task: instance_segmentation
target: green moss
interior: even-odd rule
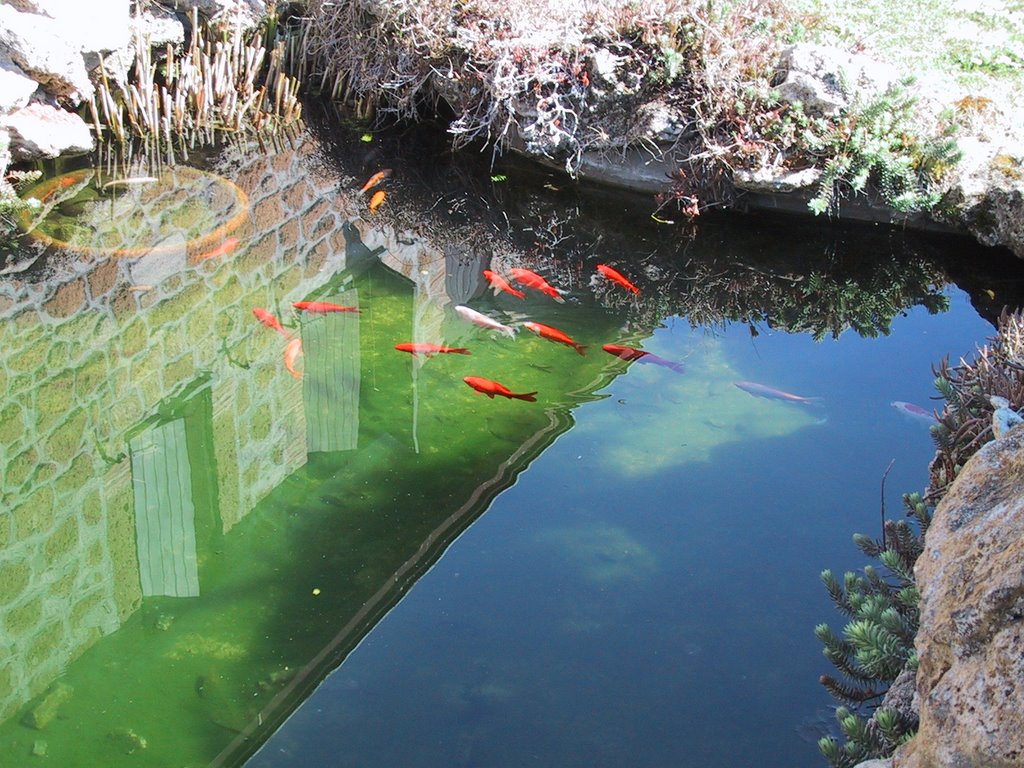
[[[0,412],[0,444],[11,446],[28,430],[25,422],[23,409],[16,403],[11,403]]]
[[[31,575],[30,565],[23,561],[7,561],[0,568],[0,606],[9,604],[21,594],[28,585]]]
[[[46,451],[49,458],[61,464],[67,464],[76,456],[83,445],[85,429],[87,421],[85,413],[81,410],[77,410],[68,415],[64,421],[51,435],[46,441]]]
[[[271,427],[271,414],[269,406],[265,404],[259,406],[253,414],[251,422],[251,434],[253,439],[258,440],[264,440],[269,436]]]
[[[40,432],[44,432],[64,418],[73,403],[74,385],[74,378],[72,374],[66,373],[42,384],[37,391],[37,409],[39,416],[38,428]]]
[[[43,617],[42,606],[42,600],[39,596],[20,606],[7,611],[5,622],[8,635],[13,638],[21,638],[28,634],[39,625]]]
[[[101,387],[107,380],[109,373],[109,364],[105,355],[99,351],[89,356],[77,371],[75,380],[76,390],[76,396],[80,399],[87,397]]]
[[[30,447],[17,456],[8,464],[4,473],[4,486],[16,489],[23,485],[38,463],[39,457],[38,451],[34,447]]]
[[[77,516],[72,515],[59,525],[53,534],[49,536],[43,549],[49,563],[61,562],[76,553],[79,548],[79,532]]]
[[[15,534],[18,540],[23,540],[27,537],[47,533],[54,527],[54,493],[49,487],[37,488],[21,505],[14,508],[13,515]]]

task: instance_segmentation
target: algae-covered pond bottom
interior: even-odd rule
[[[885,496],[890,516],[899,515],[901,493],[923,489],[932,449],[927,420],[894,407],[894,401],[935,408],[931,366],[947,355],[967,355],[993,331],[990,307],[1014,302],[1018,285],[979,268],[957,286],[943,244],[875,230],[834,230],[736,218],[671,229],[652,222],[645,201],[603,200],[509,167],[464,165],[380,134],[369,148],[344,132],[329,130],[267,155],[232,149],[208,168],[238,187],[229,204],[199,206],[218,243],[191,230],[177,179],[152,188],[133,217],[181,226],[150,252],[133,227],[130,249],[111,242],[119,227],[75,223],[76,238],[103,231],[104,242],[73,252],[46,250],[32,267],[0,281],[0,469],[0,766],[498,766],[789,766],[818,764],[815,738],[831,731],[830,700],[816,679],[829,670],[812,630],[822,620],[841,626],[817,575],[864,565],[850,535],[878,532],[880,480],[892,460]],[[493,292],[482,274],[528,267],[544,275],[561,294]],[[393,167],[385,204],[372,216],[359,189],[371,171]],[[92,192],[87,215],[104,218],[134,210],[130,188],[114,200]],[[481,395],[465,378],[491,379],[535,400]],[[467,322],[460,304],[517,329],[512,335]],[[639,296],[597,274],[597,264],[612,264],[637,284]],[[558,328],[586,350],[543,338],[526,321]],[[416,356],[395,346],[430,343],[465,350]],[[359,311],[311,312],[294,304],[323,301]],[[647,352],[634,361],[601,349],[610,343]],[[69,197],[61,221],[87,208]]]

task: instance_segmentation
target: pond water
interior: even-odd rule
[[[534,170],[447,155],[422,135],[372,135],[330,124],[268,154],[230,149],[204,160],[201,178],[116,185],[49,182],[55,216],[93,218],[72,227],[76,251],[55,250],[55,234],[13,258],[2,280],[0,607],[0,764],[75,766],[515,766],[822,765],[814,740],[831,729],[830,700],[816,679],[830,670],[812,630],[822,620],[841,627],[817,574],[865,564],[849,537],[878,528],[881,478],[892,460],[884,495],[889,515],[901,515],[900,494],[925,487],[932,449],[927,420],[893,408],[894,400],[935,408],[931,365],[969,353],[993,333],[994,313],[1023,294],[1011,260],[961,241],[886,230],[734,217],[668,226],[652,221],[650,201],[581,190]],[[560,290],[560,301],[527,287],[524,298],[489,290],[482,269],[508,276],[516,266],[536,270]],[[126,220],[144,208],[154,247],[97,220]],[[536,400],[485,396],[463,382],[466,376],[493,380]],[[518,330],[512,336],[472,324],[453,309],[462,304]],[[371,214],[363,181],[386,166],[385,201]],[[586,350],[545,339],[522,325],[529,320],[561,329]],[[441,344],[470,351],[424,356],[395,349],[401,343]],[[638,286],[639,296],[597,274],[597,264],[612,264]],[[359,312],[301,312],[300,301],[327,301]],[[608,343],[649,352],[633,362],[601,349]]]

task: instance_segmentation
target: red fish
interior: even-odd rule
[[[629,290],[635,294],[639,294],[640,290],[619,272],[613,268],[603,264],[598,264],[596,268],[598,272],[607,278]]]
[[[525,286],[541,292],[560,302],[564,302],[563,298],[557,289],[548,283],[544,278],[532,271],[524,268],[512,268],[510,271],[512,276],[515,281]]]
[[[663,366],[681,374],[685,372],[683,364],[679,362],[671,361],[646,351],[631,347],[611,344],[606,344],[601,348],[605,351],[622,359],[630,361],[637,361],[643,363],[650,363]]]
[[[302,374],[295,369],[295,362],[297,358],[302,352],[302,343],[300,338],[294,338],[285,347],[283,355],[284,365],[286,369],[291,375],[297,379],[302,379]]]
[[[316,301],[299,301],[292,304],[295,309],[310,313],[320,313],[343,312],[359,313],[359,309],[353,306],[345,306],[328,302]]]
[[[383,169],[375,173],[369,178],[360,190],[360,192],[366,192],[381,182],[389,177],[392,173],[392,169]]]
[[[542,337],[552,341],[564,344],[573,348],[581,355],[586,355],[586,346],[578,343],[562,331],[556,328],[535,322],[526,322],[522,324],[533,332]]]
[[[368,206],[369,212],[375,212],[385,200],[387,194],[382,190],[381,190],[374,193],[369,202]]]
[[[526,393],[513,393],[505,386],[497,382],[484,378],[472,376],[468,376],[463,378],[467,384],[478,392],[486,395],[492,399],[497,395],[512,399],[518,399],[530,402],[535,402],[537,391]]]
[[[197,255],[195,259],[197,263],[208,259],[220,257],[232,252],[239,243],[238,237],[229,237],[223,241],[220,245],[209,251]]]
[[[483,275],[493,287],[500,290],[508,293],[521,299],[525,297],[524,293],[514,288],[503,278],[492,271],[485,269]]]
[[[410,353],[414,355],[419,355],[430,356],[436,354],[449,353],[462,354],[466,355],[471,354],[469,349],[463,348],[451,347],[424,342],[420,343],[410,342],[412,343],[401,343],[394,346],[396,350]]]
[[[264,325],[278,332],[286,338],[291,338],[290,334],[285,330],[278,319],[271,312],[259,307],[255,307],[252,311],[256,318]]]
[[[816,402],[821,398],[799,396],[763,384],[746,381],[740,381],[734,382],[735,386],[748,393],[757,397],[768,399],[774,399],[797,403],[808,404]]]

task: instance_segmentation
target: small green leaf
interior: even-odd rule
[[[373,141],[373,135],[369,133],[364,133],[360,138],[361,142],[368,143]]]
[[[495,174],[490,177],[492,182],[498,183],[507,181],[507,176],[503,174]]]

